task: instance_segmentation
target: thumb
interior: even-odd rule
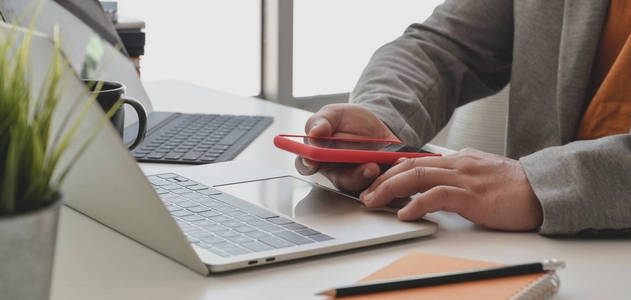
[[[332,136],[334,132],[334,129],[329,120],[323,117],[315,115],[317,116],[310,118],[305,127],[305,131],[307,135],[312,136]]]

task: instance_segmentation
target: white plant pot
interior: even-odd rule
[[[49,298],[59,211],[61,200],[57,200],[55,203],[31,212],[8,216],[0,216],[0,298],[15,300],[45,300]]]

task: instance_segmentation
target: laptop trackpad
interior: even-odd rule
[[[241,183],[216,186],[217,189],[252,203],[293,218],[305,217],[326,214],[328,215],[347,212],[351,210],[355,211],[362,206],[357,200],[324,187],[304,181],[294,177],[288,176],[283,177],[259,180]]]

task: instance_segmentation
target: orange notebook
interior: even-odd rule
[[[533,274],[452,284],[394,291],[340,298],[345,300],[406,299],[414,300],[433,299],[449,300],[454,299],[483,299],[487,300],[500,299],[547,299],[555,294],[559,286],[559,280],[555,272],[547,272],[538,274]],[[365,282],[426,274],[476,269],[501,266],[501,264],[429,254],[411,253],[359,281]]]

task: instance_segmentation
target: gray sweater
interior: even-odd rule
[[[591,69],[608,8],[608,1],[580,0],[446,0],[424,23],[411,25],[402,36],[379,49],[368,64],[351,96],[351,102],[361,104],[376,114],[406,143],[419,146],[430,140],[448,121],[456,107],[492,94],[511,82],[506,148],[508,157],[520,160],[530,183],[543,208],[544,220],[539,232],[543,234],[574,234],[582,232],[620,232],[631,228],[631,134],[623,134],[585,141],[573,141],[583,112],[590,100],[587,93]]]

